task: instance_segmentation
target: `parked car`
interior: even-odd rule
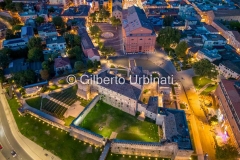
[[[17,156],[16,152],[13,150],[12,149],[11,154],[14,158],[15,157]]]

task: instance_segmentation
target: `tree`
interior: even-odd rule
[[[186,52],[188,47],[188,45],[185,41],[181,41],[177,46],[175,49],[175,52],[177,56],[182,58],[186,56]]]
[[[36,79],[36,75],[34,71],[32,70],[24,70],[26,71],[21,71],[14,74],[13,74],[12,78],[18,87],[19,86],[23,86],[29,84],[34,83]]]
[[[87,63],[87,67],[89,68],[93,68],[93,62],[90,60],[88,60]]]
[[[115,49],[111,47],[103,47],[101,50],[102,55],[105,56],[109,56],[114,55],[115,51]]]
[[[35,47],[33,48],[28,51],[28,59],[31,61],[36,61],[34,62],[39,61],[42,59],[43,53],[42,55],[42,50],[38,48]]]
[[[9,56],[7,54],[0,52],[0,68],[6,68],[8,65],[10,61]]]
[[[218,122],[218,120],[217,115],[212,116],[209,120],[209,123],[213,125],[213,124]]]
[[[20,31],[23,25],[14,25],[12,28],[13,33],[15,31]]]
[[[8,30],[7,28],[6,33],[5,39],[7,40],[16,38],[18,37],[14,35],[13,30],[9,29]]]
[[[163,25],[166,26],[171,26],[173,22],[173,20],[174,20],[172,16],[165,16],[163,20]]]
[[[40,71],[41,78],[44,80],[47,80],[49,78],[49,74],[48,70],[44,70],[46,69]]]
[[[229,144],[226,144],[222,146],[218,146],[217,144],[216,149],[216,151],[215,156],[217,160],[233,160],[237,158],[238,156],[238,152],[236,148],[236,147],[233,146]]]
[[[5,79],[4,74],[4,73],[3,69],[0,69],[0,81],[1,83],[4,82]]]
[[[23,11],[24,4],[22,3],[14,3],[16,11],[21,12]]]
[[[202,77],[206,77],[212,79],[216,79],[218,74],[218,72],[213,64],[211,64],[211,62],[206,59],[203,59],[193,64],[193,68],[195,73],[200,76]]]
[[[84,67],[84,65],[82,61],[76,61],[74,65],[74,69],[78,71],[82,70]]]
[[[72,34],[66,34],[65,36],[66,42],[69,47],[71,46],[71,48],[75,46],[79,46],[80,44],[80,36]]]
[[[43,70],[49,70],[50,69],[49,62],[48,61],[44,61],[43,60],[42,65]]]
[[[56,27],[60,28],[60,27],[64,26],[64,22],[62,18],[63,17],[57,16],[53,18],[52,21]]]
[[[99,62],[95,59],[93,63],[93,67],[96,69],[98,68]]]
[[[48,10],[48,12],[52,13],[56,11],[55,10],[53,7],[50,7]]]
[[[173,44],[175,44],[179,43],[181,35],[179,31],[179,30],[169,27],[167,27],[165,28],[160,30],[157,38],[157,43],[162,47],[167,48],[171,48],[169,47]]]
[[[80,47],[78,46],[76,46],[74,47],[67,52],[69,53],[67,53],[70,58],[78,57],[82,57],[80,56],[78,56],[82,54],[82,51]]]
[[[44,22],[44,18],[40,16],[36,17],[38,18],[35,18],[36,23],[39,25],[43,23]]]
[[[102,31],[98,26],[94,25],[95,26],[91,26],[90,29],[91,35],[93,35],[95,37],[99,37],[99,36],[102,32]]]
[[[38,48],[41,49],[42,47],[42,45],[41,40],[42,42],[41,38],[37,37],[33,37],[29,40],[28,44],[28,48],[30,49],[34,48]]]
[[[110,19],[112,26],[116,27],[117,30],[117,27],[121,24],[121,20],[117,18],[114,16],[110,18]]]

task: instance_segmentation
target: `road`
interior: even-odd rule
[[[212,132],[210,130],[211,128],[209,124],[202,108],[201,108],[199,96],[198,95],[194,88],[193,82],[192,81],[193,71],[189,70],[187,71],[182,71],[178,73],[181,78],[181,82],[185,90],[186,95],[188,100],[188,102],[187,102],[190,107],[190,112],[189,112],[191,115],[190,119],[192,128],[196,128],[193,134],[197,134],[199,138],[199,139],[194,138],[194,141],[200,141],[202,147],[202,151],[200,150],[203,154],[208,153],[209,157],[208,159],[210,160],[214,160],[215,158],[215,148],[214,150],[215,143]]]
[[[3,110],[3,105],[1,101],[0,103],[0,143],[2,144],[3,148],[1,152],[3,156],[7,159],[11,160],[31,160],[31,159],[28,155],[23,149],[17,142],[13,136],[8,123],[7,118],[4,111]],[[12,149],[13,150],[16,151],[17,155],[17,157],[13,158],[11,154]],[[2,93],[2,89],[0,89],[0,93]],[[2,94],[1,96],[3,96]]]

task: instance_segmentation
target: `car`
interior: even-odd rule
[[[4,149],[3,148],[1,144],[0,145],[0,150]]]
[[[13,150],[12,149],[11,154],[14,158],[15,157],[17,156],[16,152]]]

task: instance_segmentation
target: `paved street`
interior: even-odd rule
[[[5,112],[3,112],[4,109],[2,105],[3,102],[1,102],[0,105],[0,111],[1,109],[0,116],[0,143],[2,144],[3,148],[3,150],[1,151],[4,157],[7,159],[31,160],[30,156],[25,152],[15,139],[12,134],[11,130],[10,130],[6,115],[5,116]],[[17,154],[17,157],[13,158],[10,151],[15,150]]]
[[[4,94],[0,94],[0,124],[1,129],[0,130],[0,142],[3,146],[3,150],[1,151],[5,159],[9,159],[30,160],[32,159],[37,160],[50,160],[55,159],[53,160],[58,160],[59,158],[54,155],[50,152],[45,150],[41,147],[21,134],[19,131],[13,116],[11,112]],[[14,158],[11,155],[11,150],[15,150],[18,156]],[[0,85],[0,93],[4,92],[3,91]]]

